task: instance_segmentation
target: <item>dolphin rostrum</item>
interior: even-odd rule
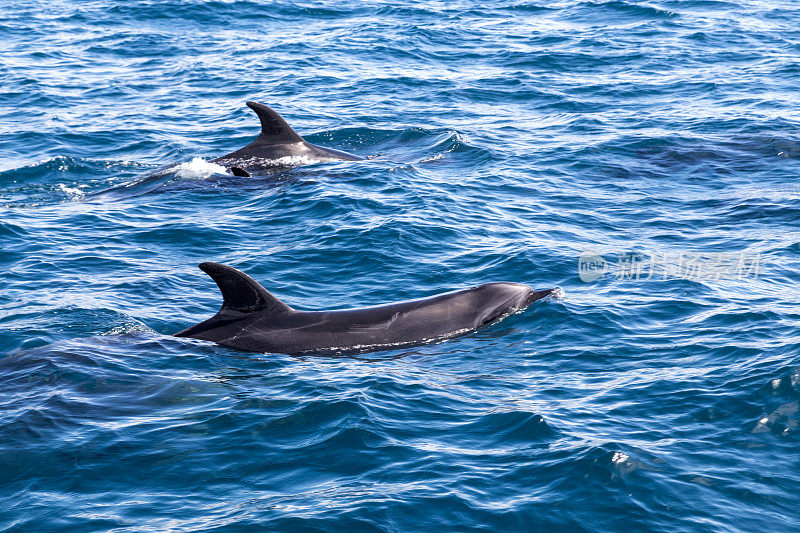
[[[224,297],[222,307],[214,317],[175,334],[179,337],[188,337],[207,340],[244,351],[295,354],[327,354],[332,355],[353,354],[418,345],[439,341],[469,332],[525,308],[533,302],[553,294],[559,288],[535,291],[526,285],[517,283],[488,283],[472,288],[441,294],[427,298],[356,309],[317,311],[301,311],[293,309],[275,297],[249,276],[231,267],[211,262],[204,262],[198,266],[215,281]]]
[[[348,153],[318,146],[306,141],[292,129],[289,125],[277,112],[262,104],[250,101],[245,104],[256,112],[261,122],[261,133],[254,141],[238,150],[210,161],[226,167],[236,176],[249,176],[248,171],[270,169],[319,162],[342,160],[354,161],[363,159]]]

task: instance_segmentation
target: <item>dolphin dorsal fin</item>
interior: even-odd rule
[[[223,304],[219,313],[231,312],[248,313],[263,311],[274,313],[286,313],[292,311],[290,307],[271,294],[251,277],[229,266],[211,262],[200,263],[199,268],[209,275],[217,284],[223,296]]]
[[[296,133],[282,117],[276,112],[270,108],[262,104],[253,101],[249,101],[245,104],[256,112],[261,122],[262,130],[258,140],[262,141],[266,141],[272,144],[277,144],[303,142],[302,137]]]

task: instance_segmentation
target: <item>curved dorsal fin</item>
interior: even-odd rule
[[[230,311],[242,313],[251,313],[261,311],[276,313],[285,313],[293,310],[267,291],[257,282],[249,276],[229,266],[211,262],[200,263],[199,268],[209,275],[217,284],[223,296],[223,304],[219,313]]]
[[[282,117],[276,112],[270,108],[262,104],[253,101],[249,101],[245,104],[255,111],[261,121],[262,130],[258,140],[263,140],[273,144],[304,142],[302,137],[296,133]]]

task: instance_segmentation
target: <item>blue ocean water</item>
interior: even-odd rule
[[[0,529],[7,531],[784,531],[800,529],[800,303],[800,118],[800,8],[791,3],[705,0],[520,2],[381,2],[128,1],[8,0],[0,14],[0,267]],[[201,261],[218,261],[242,269],[290,304],[301,309],[347,308],[421,297],[489,281],[519,281],[540,288],[562,286],[565,294],[465,337],[423,347],[338,358],[251,354],[169,335],[217,312],[219,290],[196,266]],[[246,145],[259,131],[246,99],[269,104],[311,142],[357,154],[368,161],[313,164],[250,178],[227,176],[206,161]]]

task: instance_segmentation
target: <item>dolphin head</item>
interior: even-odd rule
[[[496,282],[485,284],[477,288],[480,299],[486,311],[481,320],[482,325],[488,323],[525,308],[534,302],[553,294],[557,289],[549,289],[537,291],[525,284],[508,282]]]

